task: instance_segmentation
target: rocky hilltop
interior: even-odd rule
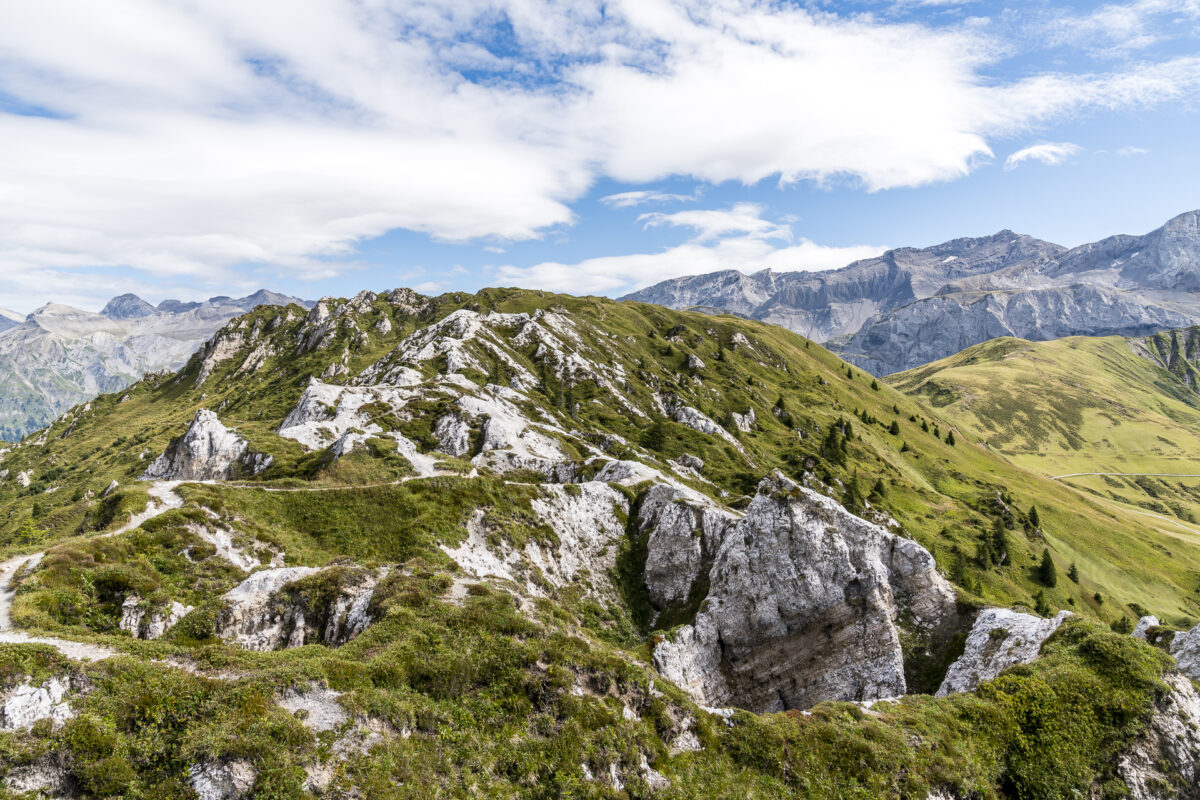
[[[877,375],[887,375],[945,358],[976,344],[1005,335],[1039,341],[1078,335],[1145,335],[1200,322],[1200,210],[1180,215],[1146,236],[1115,236],[1071,250],[1007,231],[980,239],[960,239],[925,249],[900,249],[826,273],[742,273],[728,271],[666,281],[633,294],[630,298],[677,307],[707,306],[779,324],[827,344],[847,360]]]
[[[261,305],[310,304],[265,290],[242,298],[215,297],[201,303],[165,300],[156,307],[130,293],[112,299],[98,315],[60,304],[47,304],[25,317],[0,312],[0,439],[14,442],[51,421],[68,408],[104,392],[118,391],[149,372],[180,368],[197,348],[228,320]]]
[[[1126,791],[1145,800],[1194,780],[1200,749],[1189,734],[1199,703],[1187,678],[1199,609],[1189,589],[1200,549],[990,453],[933,408],[873,381],[813,342],[760,322],[672,311],[656,306],[510,290],[428,297],[398,290],[300,306],[262,306],[223,325],[176,373],[159,373],[74,408],[0,458],[0,744],[3,789],[71,797],[585,797],[1055,797]],[[1148,564],[1137,548],[1116,548],[1106,569],[1049,585],[1034,567],[1047,557],[1064,563],[1091,546],[1097,531],[1172,550],[1171,565]],[[1139,613],[1122,599],[1136,591],[1157,620],[1127,635]],[[121,315],[146,312],[136,301],[119,301]]]

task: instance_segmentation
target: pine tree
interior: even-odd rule
[[[1040,616],[1044,617],[1048,616],[1053,612],[1045,596],[1044,591],[1040,590],[1035,597],[1035,612]]]
[[[1043,551],[1042,558],[1038,568],[1038,577],[1040,582],[1047,587],[1054,587],[1057,583],[1057,570],[1048,548]]]
[[[947,435],[945,440],[947,444],[951,446],[955,446],[956,442],[953,431],[949,431]]]
[[[1040,516],[1035,504],[1030,509],[1028,516],[1029,522],[1033,529],[1038,529],[1041,527],[1040,522]]]
[[[929,431],[929,426],[926,420],[922,419],[921,426],[923,432],[928,433]]]
[[[28,545],[41,543],[46,536],[46,532],[37,528],[32,517],[26,517],[22,522],[18,529],[16,536],[19,543]]]
[[[1072,562],[1068,570],[1068,576],[1071,581],[1077,584],[1079,583],[1080,579],[1078,568],[1074,562]]]
[[[874,391],[879,391],[880,387],[877,381],[873,379],[870,388]]]
[[[881,478],[878,478],[871,489],[868,499],[879,500],[886,498],[887,494],[887,490],[886,486]]]
[[[856,511],[861,509],[862,505],[861,491],[860,490],[857,470],[850,479],[846,486],[845,493],[845,497],[843,505],[850,511]]]
[[[661,452],[665,446],[666,440],[666,426],[660,417],[646,430],[642,437],[642,445],[648,449],[657,452]]]
[[[991,535],[992,555],[994,564],[998,566],[1004,563],[1007,559],[1009,544],[1007,531],[1001,519],[996,519],[993,528]]]
[[[837,423],[831,425],[827,434],[822,444],[821,451],[822,457],[832,464],[839,464],[843,463],[845,454],[844,447],[841,438],[841,433]]]
[[[900,412],[900,411],[897,405],[895,403],[893,406],[893,413],[899,416]]]
[[[895,436],[900,434],[900,427],[898,421],[893,420],[889,429],[889,433]]]

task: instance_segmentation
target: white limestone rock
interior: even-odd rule
[[[1117,773],[1127,785],[1134,800],[1188,800],[1200,796],[1200,696],[1187,676],[1172,672],[1163,677],[1170,691],[1158,701],[1149,723],[1135,743],[1117,758]]]
[[[451,456],[457,457],[468,454],[471,449],[471,426],[456,414],[446,414],[437,420],[432,429],[432,434],[438,441],[438,450]]]
[[[76,795],[74,781],[62,757],[56,754],[46,754],[30,764],[9,767],[3,781],[3,787],[14,794],[28,793],[53,798],[64,798]]]
[[[718,437],[731,444],[740,451],[743,447],[732,435],[716,422],[695,408],[685,405],[676,396],[669,394],[663,394],[659,399],[667,415],[677,422],[700,432]]]
[[[31,473],[28,471],[19,471],[16,476],[16,480],[19,485],[24,488],[28,488],[31,483]]]
[[[967,638],[963,655],[952,664],[937,692],[938,696],[972,691],[985,681],[992,680],[1009,667],[1030,662],[1038,657],[1042,645],[1072,613],[1064,611],[1049,619],[1001,608],[988,608],[981,610]]]
[[[207,409],[199,409],[184,436],[171,442],[163,453],[140,475],[140,480],[219,480],[231,478],[240,466],[246,473],[255,474],[270,465],[272,457],[249,452],[247,440],[222,424],[215,413]]]
[[[349,720],[349,716],[339,703],[341,693],[327,688],[314,687],[302,690],[290,689],[284,691],[278,702],[281,707],[294,714],[301,714],[303,726],[314,732],[322,732],[339,729]]]
[[[754,409],[751,407],[744,415],[736,412],[732,412],[731,416],[735,427],[742,432],[752,432],[757,426],[757,421]]]
[[[1135,638],[1145,641],[1148,637],[1147,633],[1150,628],[1157,627],[1161,624],[1158,618],[1152,615],[1140,617],[1131,635]]]
[[[122,604],[122,614],[119,624],[120,629],[127,631],[135,638],[149,640],[160,638],[188,613],[193,610],[193,606],[186,606],[173,600],[168,607],[157,609],[150,607],[138,595],[129,595]]]
[[[69,679],[55,675],[37,687],[27,680],[14,688],[0,694],[0,731],[28,730],[37,722],[44,719],[50,719],[55,729],[75,715],[66,696],[71,687]]]
[[[644,575],[651,601],[657,609],[662,610],[671,605],[685,602],[704,565],[711,564],[725,531],[738,520],[735,515],[709,502],[699,502],[695,497],[673,486],[661,484],[648,489],[642,497],[638,519],[639,528],[647,534],[647,554]]]
[[[257,778],[257,771],[249,761],[241,759],[222,761],[207,761],[193,764],[189,772],[190,784],[200,800],[235,800],[247,796],[253,788]]]
[[[370,571],[358,568],[332,567],[321,570],[305,567],[267,569],[254,573],[224,595],[225,606],[217,619],[217,632],[220,637],[248,650],[269,651],[320,643],[332,646],[340,645],[362,632],[371,622],[368,610],[373,591],[388,570]],[[331,577],[338,582],[338,591],[327,607],[319,609],[313,618],[308,618],[303,601],[288,585],[321,572],[338,569],[341,573]]]
[[[1178,670],[1193,680],[1200,680],[1200,624],[1189,631],[1176,634],[1171,643],[1170,654],[1176,659]]]
[[[761,712],[806,707],[828,700],[862,700],[903,694],[906,690],[898,624],[902,615],[915,629],[932,632],[957,619],[954,589],[937,572],[933,557],[917,544],[851,514],[833,500],[798,485],[777,472],[763,481],[744,518],[727,530],[709,575],[710,591],[695,622],[655,649],[654,660],[661,672],[687,689],[698,703],[709,706],[735,705]]]

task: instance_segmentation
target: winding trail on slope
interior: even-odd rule
[[[52,637],[34,636],[12,628],[11,610],[15,595],[15,590],[12,585],[15,577],[23,571],[36,567],[46,553],[39,552],[14,557],[0,564],[0,644],[14,644],[29,643],[50,645],[69,658],[76,659],[101,660],[117,655],[117,651],[103,646]],[[148,490],[151,498],[143,512],[132,515],[126,524],[100,537],[104,538],[119,535],[135,529],[145,522],[172,509],[182,507],[184,500],[176,491],[179,482],[163,481],[152,484]]]
[[[1192,478],[1200,478],[1200,474],[1172,473],[1131,473],[1109,472],[1080,472],[1054,476],[1050,476],[1050,480],[1058,480],[1066,478],[1086,476],[1113,476],[1136,477],[1169,477]]]

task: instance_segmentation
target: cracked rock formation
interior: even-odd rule
[[[653,660],[662,673],[690,692],[696,701],[709,706],[735,705],[759,712],[803,708],[828,700],[862,700],[905,694],[906,684],[900,637],[901,617],[917,632],[932,632],[957,619],[955,592],[937,572],[933,557],[921,546],[851,514],[833,500],[800,486],[777,472],[762,481],[745,517],[728,530],[709,574],[710,589],[696,621],[656,648]]]
[[[996,677],[1007,668],[1032,661],[1039,655],[1042,644],[1072,613],[1063,611],[1053,618],[1047,619],[1002,608],[988,608],[980,612],[967,638],[963,655],[951,665],[936,695],[943,696],[953,693],[973,691],[980,684]]]
[[[141,475],[140,480],[191,480],[195,481],[228,479],[241,473],[256,474],[269,466],[272,460],[270,456],[249,452],[247,440],[221,423],[215,412],[207,409],[199,409],[184,435],[172,441],[165,450]]]

